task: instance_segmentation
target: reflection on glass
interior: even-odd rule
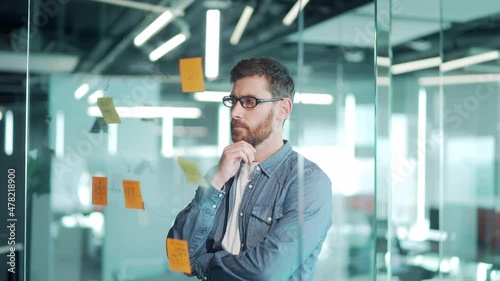
[[[187,183],[175,160],[178,155],[194,159],[202,172],[217,164],[225,146],[231,144],[230,110],[221,104],[222,97],[231,94],[231,83],[226,79],[232,66],[242,58],[268,56],[285,63],[298,83],[292,111],[283,128],[283,135],[296,150],[315,163],[332,179],[333,221],[320,251],[314,280],[500,280],[499,207],[499,140],[500,76],[498,66],[500,47],[498,37],[500,10],[496,0],[464,1],[305,1],[200,1],[191,0],[142,2],[126,1],[30,1],[30,18],[27,5],[9,5],[0,15],[5,21],[2,46],[0,120],[4,153],[1,163],[25,149],[18,149],[20,97],[29,86],[28,156],[26,234],[27,280],[190,280],[185,275],[169,270],[163,242],[178,213],[192,200],[196,187]],[[205,67],[205,92],[181,93],[178,59],[201,56]],[[100,115],[95,101],[103,96],[112,98],[123,122],[103,130],[91,130]],[[124,210],[122,180],[139,180],[146,210]],[[92,205],[90,179],[96,175],[109,177],[109,206]],[[20,72],[26,66],[25,51],[29,51],[29,80]],[[206,12],[215,13],[219,21],[209,19]]]

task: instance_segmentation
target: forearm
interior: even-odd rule
[[[237,255],[233,255],[225,251],[202,255],[197,265],[199,275],[213,281],[254,280],[272,281],[277,280],[287,280],[299,270],[310,271],[314,269],[318,255],[332,222],[331,217],[332,208],[330,183],[325,180],[319,181],[316,174],[312,174],[304,180],[306,192],[303,196],[304,208],[303,212],[298,210],[298,192],[296,187],[288,193],[283,206],[283,217],[279,218],[271,230],[260,244]],[[317,178],[313,182],[312,178]],[[299,212],[303,213],[300,217]]]
[[[321,249],[326,233],[326,229],[320,229],[312,227],[314,219],[308,223],[301,225],[297,223],[282,225],[279,230],[269,234],[263,243],[254,248],[236,255],[233,255],[225,251],[221,251],[214,253],[203,254],[196,262],[196,268],[199,278],[208,277],[204,280],[221,281],[219,280],[230,281],[261,281],[287,280],[302,266],[304,266],[306,260],[310,259],[315,260]],[[299,242],[299,233],[304,232],[304,237],[309,237]],[[302,246],[302,256],[299,254],[299,246]]]
[[[217,211],[222,203],[226,192],[216,190],[212,187],[205,188],[200,186],[196,192],[196,196],[188,206],[178,214],[173,225],[168,234],[169,238],[184,240],[188,241],[188,247],[191,260],[203,253],[203,249],[215,219]]]

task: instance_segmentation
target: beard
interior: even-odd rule
[[[242,140],[250,144],[254,147],[259,145],[270,136],[273,131],[272,128],[272,122],[274,114],[274,109],[269,112],[268,116],[253,129],[250,128],[245,124],[238,120],[232,119],[231,124],[232,140],[234,143]],[[241,129],[235,131],[234,128],[236,126],[244,128],[243,130]]]

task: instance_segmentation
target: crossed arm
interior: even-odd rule
[[[224,251],[210,253],[206,251],[205,244],[215,218],[214,204],[220,203],[218,194],[220,191],[198,189],[196,198],[178,216],[168,236],[177,239],[183,239],[188,241],[191,262],[194,274],[206,280],[288,280],[304,263],[308,259],[314,258],[319,252],[327,232],[331,225],[331,216],[332,208],[330,183],[326,175],[319,173],[313,173],[304,178],[303,206],[304,206],[303,214],[299,216],[298,184],[292,184],[285,199],[283,207],[283,217],[278,219],[262,243],[237,255]]]

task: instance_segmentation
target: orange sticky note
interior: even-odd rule
[[[187,241],[169,238],[167,238],[166,244],[168,256],[170,270],[175,271],[179,271],[190,275],[192,273],[189,258],[188,244]]]
[[[138,209],[143,209],[144,211],[144,205],[140,188],[140,183],[139,181],[129,180],[123,180],[123,188],[125,200],[125,207],[127,208]]]
[[[204,84],[204,76],[202,68],[202,57],[195,57],[193,58],[188,58],[180,59],[179,63],[180,73],[182,92],[201,92],[205,91]]]
[[[92,204],[96,205],[100,205],[107,206],[108,202],[108,196],[107,198],[108,188],[108,181],[107,177],[99,177],[93,176],[92,179]]]

